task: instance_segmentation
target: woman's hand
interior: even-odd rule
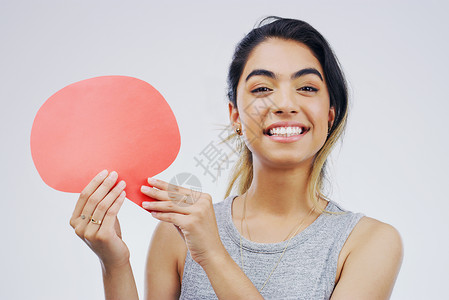
[[[124,181],[120,182],[111,190],[118,178],[118,174],[114,171],[109,174],[106,169],[94,177],[92,181],[84,188],[79,197],[72,216],[70,220],[70,225],[74,228],[76,233],[97,255],[104,266],[114,267],[123,265],[129,262],[129,251],[126,245],[121,238],[121,232],[117,214],[124,201],[126,195],[124,189],[126,185]]]
[[[142,186],[141,192],[157,201],[143,202],[142,207],[152,212],[152,216],[162,221],[171,223],[175,225],[185,242],[194,260],[203,267],[213,258],[225,253],[226,251],[220,239],[212,201],[212,197],[208,194],[177,186],[165,182],[161,180],[149,179],[149,184],[156,188],[151,188],[147,186]]]

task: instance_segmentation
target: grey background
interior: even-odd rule
[[[178,158],[168,169],[155,177],[168,181],[179,172],[191,172],[201,180],[203,191],[212,194],[215,203],[223,199],[228,169],[215,182],[194,160],[210,142],[218,142],[219,124],[228,125],[228,110],[225,95],[225,77],[234,46],[262,16],[273,15],[298,18],[309,22],[329,40],[341,62],[350,84],[352,104],[347,133],[343,145],[332,154],[332,198],[350,210],[364,213],[396,227],[402,235],[405,247],[404,261],[392,299],[441,299],[449,280],[448,207],[448,169],[447,114],[449,110],[447,77],[449,45],[447,41],[449,22],[447,17],[448,5],[442,1],[311,1],[158,1],[1,1],[0,5],[0,34],[1,163],[1,271],[0,299],[101,299],[103,295],[100,265],[95,255],[75,234],[68,223],[78,195],[59,192],[45,185],[33,165],[29,144],[32,122],[39,108],[53,93],[73,82],[101,75],[128,75],[148,81],[162,93],[172,108],[180,126],[182,143]],[[145,254],[157,220],[127,200],[120,213],[124,239],[131,251],[134,274],[142,296]]]

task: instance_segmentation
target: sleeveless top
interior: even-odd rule
[[[344,212],[344,214],[334,215],[324,212],[311,224],[291,239],[282,259],[260,294],[266,299],[329,299],[334,289],[338,256],[347,238],[364,214],[347,211],[331,200],[326,207],[326,211],[339,212]],[[244,272],[259,291],[277,263],[284,249],[287,245],[288,240],[277,243],[259,243],[248,240],[242,237]],[[200,265],[193,260],[187,249],[182,281],[180,299],[218,299],[206,274]],[[237,195],[231,195],[222,201],[214,204],[214,208],[221,241],[232,258],[241,268],[240,235],[232,220],[232,202]]]

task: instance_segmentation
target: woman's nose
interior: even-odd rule
[[[274,95],[274,99],[272,99],[272,103],[271,112],[276,113],[274,114],[293,113],[297,113],[299,110],[299,104],[292,93],[286,91],[286,92],[279,93],[278,95]]]

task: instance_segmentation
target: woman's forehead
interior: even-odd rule
[[[305,44],[295,41],[276,38],[270,38],[255,47],[249,56],[241,77],[243,77],[251,72],[255,69],[263,69],[271,71],[280,75],[287,75],[289,76],[293,73],[305,68],[314,68],[323,73],[321,65],[310,49]]]

